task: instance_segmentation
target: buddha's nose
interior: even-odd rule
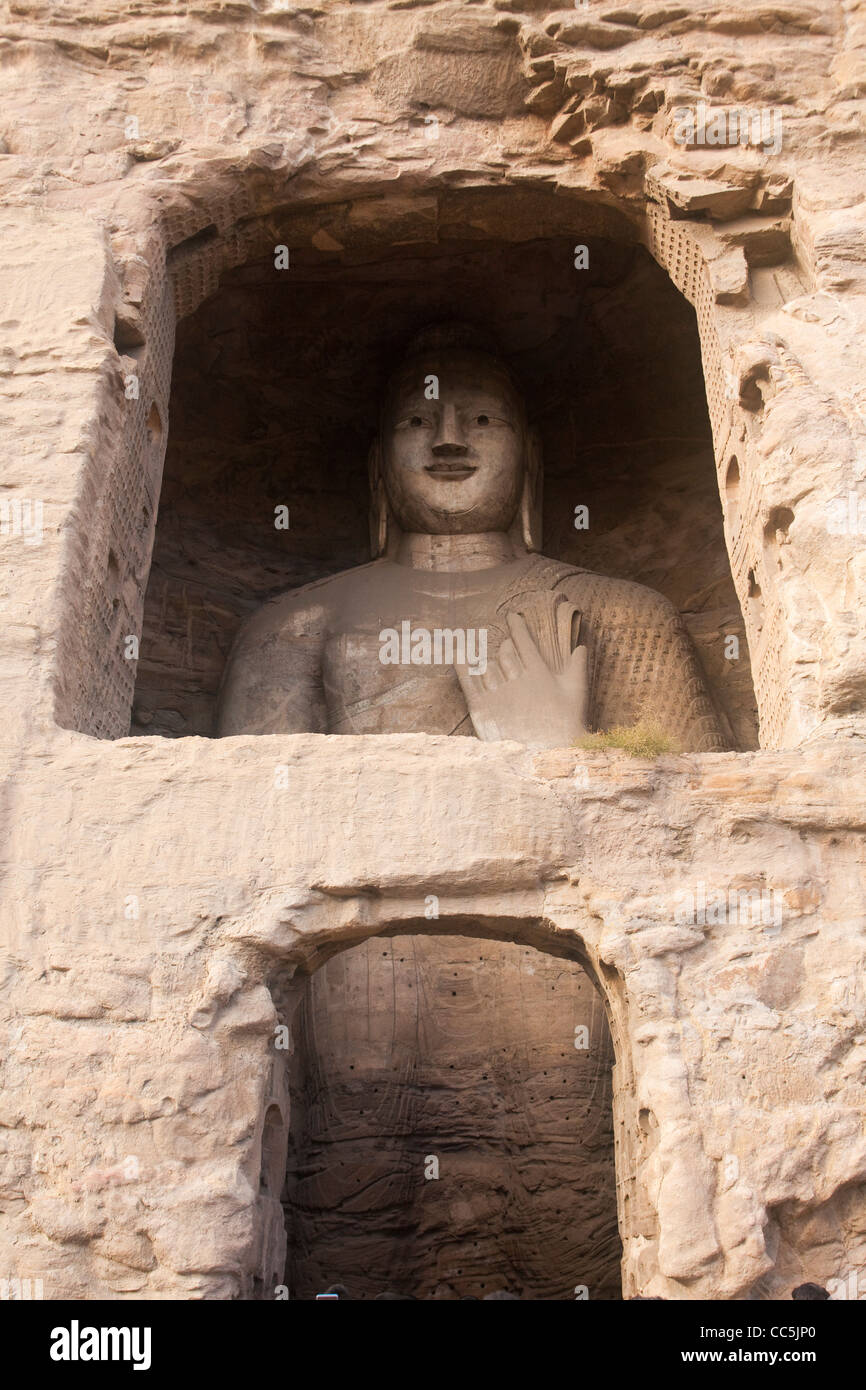
[[[460,427],[456,409],[452,406],[445,404],[440,415],[439,425],[432,446],[432,452],[439,457],[456,457],[465,455],[469,450]]]

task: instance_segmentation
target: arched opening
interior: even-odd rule
[[[223,274],[217,290],[180,324],[173,370],[169,440],[146,603],[130,732],[159,736],[212,735],[218,688],[232,640],[244,618],[268,597],[368,560],[366,453],[377,422],[383,382],[408,336],[426,322],[459,316],[485,329],[524,385],[531,419],[542,436],[544,463],[544,553],[552,558],[646,585],[670,599],[683,615],[729,747],[754,748],[758,729],[747,642],[725,543],[695,312],[654,259],[630,235],[586,232],[579,241],[545,210],[549,234],[535,237],[515,195],[507,232],[501,228],[502,198],[461,200],[453,195],[447,226],[407,201],[402,220],[386,200],[351,209],[271,219],[269,246],[258,227],[255,258]],[[176,253],[177,271],[218,244],[211,235],[206,246],[191,242]],[[739,660],[726,658],[725,640],[733,633],[739,638]],[[287,246],[287,268],[276,270],[275,246]]]
[[[553,956],[523,942],[422,934],[377,936],[333,956],[306,980],[292,1023],[288,1154],[284,1151],[287,1260],[284,1283],[290,1298],[310,1299],[339,1283],[357,1300],[387,1295],[424,1299],[483,1298],[504,1292],[524,1300],[619,1299],[621,1286],[613,1121],[613,1045],[602,996],[577,957]]]
[[[263,596],[367,557],[365,466],[356,453],[347,471],[345,453],[369,433],[378,387],[405,334],[428,315],[473,318],[488,329],[524,382],[547,448],[545,554],[645,583],[672,599],[692,637],[724,740],[732,749],[757,746],[755,695],[743,617],[746,566],[725,547],[711,434],[721,459],[730,427],[730,404],[706,249],[655,202],[641,208],[582,190],[554,191],[541,183],[514,188],[433,186],[398,194],[386,185],[323,201],[321,189],[290,201],[257,170],[236,180],[217,177],[204,195],[178,186],[117,242],[123,289],[115,310],[116,373],[105,381],[104,447],[83,481],[79,508],[88,521],[70,546],[66,592],[84,595],[68,608],[55,661],[55,718],[61,726],[109,739],[130,733],[173,737],[213,732],[214,694],[233,630]],[[574,527],[577,506],[589,507],[589,529]],[[738,660],[726,656],[732,634],[738,637]],[[121,562],[113,574],[106,561],[110,546]],[[288,524],[275,537],[275,507]]]

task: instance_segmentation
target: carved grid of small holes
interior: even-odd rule
[[[243,243],[237,235],[190,248],[171,268],[170,283],[164,277],[168,250],[203,231],[203,216],[198,208],[172,208],[154,226],[142,254],[152,273],[141,308],[146,348],[138,363],[139,399],[124,401],[124,424],[107,464],[101,458],[102,474],[94,480],[94,495],[85,545],[87,577],[83,581],[83,608],[79,620],[85,651],[69,664],[78,674],[58,714],[70,726],[97,737],[114,738],[127,734],[137,665],[123,655],[126,635],[140,635],[144,586],[158,499],[162,456],[168,424],[168,409],[176,317],[190,313],[216,288],[224,265],[239,263]],[[251,199],[246,195],[226,200],[232,219],[249,213]],[[153,439],[147,425],[153,403],[160,415],[161,437]],[[139,594],[133,612],[123,593]],[[161,284],[165,288],[159,301],[152,288]],[[136,583],[124,583],[132,575]]]
[[[139,400],[126,402],[125,425],[94,510],[89,576],[85,585],[87,659],[75,689],[70,723],[98,737],[114,738],[126,735],[135,682],[135,664],[124,656],[124,636],[141,632],[141,600],[132,613],[122,591],[143,593],[158,498],[162,454],[168,423],[167,405],[170,387],[176,318],[192,312],[216,287],[225,264],[237,264],[243,251],[237,235],[190,248],[171,268],[170,285],[162,279],[169,249],[203,231],[203,216],[198,208],[174,208],[167,211],[149,239],[144,256],[152,270],[150,285],[166,284],[161,302],[151,293],[144,298],[142,313],[146,350],[139,364]],[[222,213],[233,220],[250,212],[250,198],[246,194],[228,199]],[[161,439],[153,440],[148,430],[148,415],[155,402],[162,425]],[[117,558],[117,574],[107,574],[107,553]],[[123,586],[129,574],[135,576],[137,584]]]
[[[727,529],[731,539],[728,549],[732,571],[741,603],[746,597],[748,572],[752,564],[752,539],[760,527],[761,492],[757,482],[758,474],[741,447],[735,450],[739,458],[739,479],[738,518],[735,529],[731,527],[730,517],[727,515]],[[720,472],[723,491],[731,453],[723,454]]]
[[[640,1193],[638,1183],[638,1165],[634,1139],[636,1128],[636,1119],[633,1093],[624,1074],[621,1080],[617,1075],[619,1067],[615,1066],[613,1070],[613,1109],[618,1122],[615,1128],[616,1158],[615,1177],[619,1211],[623,1226],[623,1233],[626,1239],[633,1234],[631,1222],[640,1220],[641,1214]]]
[[[656,204],[649,208],[650,249],[660,264],[666,268],[676,286],[695,308],[701,340],[707,401],[714,436],[717,442],[723,437],[726,414],[725,380],[721,352],[715,325],[715,300],[702,253],[683,225],[672,222]]]
[[[116,737],[125,733],[134,685],[134,664],[125,658],[123,637],[138,630],[123,594],[123,580],[127,572],[141,573],[143,559],[136,535],[135,514],[140,502],[140,482],[146,460],[145,423],[148,396],[147,375],[142,376],[142,397],[136,402],[128,402],[132,420],[123,432],[124,438],[104,494],[99,534],[108,534],[109,547],[117,558],[118,568],[114,576],[106,572],[104,553],[94,555],[96,567],[91,584],[91,607],[98,628],[92,635],[98,649],[93,667],[92,709],[89,731],[101,737]]]
[[[790,710],[790,698],[787,685],[782,676],[785,639],[785,627],[782,615],[771,593],[762,594],[764,601],[762,634],[753,658],[753,671],[760,714],[761,744],[765,747],[780,747]],[[743,498],[739,536],[735,554],[736,567],[734,573],[742,594],[747,591],[749,570],[753,568],[757,575],[761,575],[760,561],[752,554],[752,538],[761,534],[761,516],[762,496],[756,468],[749,468],[741,482]]]
[[[785,633],[781,614],[775,606],[768,615],[769,631],[758,676],[759,704],[763,747],[782,747],[784,733],[790,714],[791,701],[787,685],[782,679]]]
[[[210,295],[216,291],[221,273],[225,267],[225,248],[220,241],[210,245],[193,249],[186,253],[181,252],[171,267],[175,312],[178,319],[190,315]]]
[[[720,442],[727,432],[727,403],[721,351],[714,321],[714,297],[702,256],[684,228],[670,221],[659,207],[649,209],[650,247],[659,262],[667,268],[675,284],[695,306],[701,338],[708,405],[714,436]],[[762,747],[780,747],[790,713],[790,694],[782,678],[785,631],[781,612],[768,596],[763,617],[764,626],[758,651],[752,653],[753,669],[760,715]],[[732,570],[742,599],[745,592],[750,561],[749,537],[760,532],[760,496],[750,470],[745,479],[739,526],[730,549]]]
[[[171,264],[176,318],[180,319],[194,312],[206,297],[216,292],[222,271],[240,264],[244,257],[244,235],[238,232],[251,217],[255,209],[254,189],[244,184],[234,186],[211,204],[206,214],[199,208],[166,214],[166,239],[169,250],[176,248]],[[219,235],[206,244],[184,248],[182,243],[193,238],[209,227],[215,227]]]
[[[174,328],[172,305],[166,290],[159,302],[153,292],[146,295],[141,307],[146,348],[138,364],[139,398],[123,402],[123,425],[104,474],[95,481],[98,493],[89,523],[87,578],[85,582],[82,622],[86,650],[69,713],[71,725],[96,737],[115,738],[127,734],[135,679],[135,663],[125,657],[125,636],[140,634],[143,598],[159,484],[159,474],[167,420],[167,400],[173,350]],[[153,403],[159,413],[162,429],[160,438],[152,439],[146,423]],[[136,594],[134,610],[125,595]],[[109,565],[109,554],[115,556],[115,565]],[[156,276],[150,284],[160,284]],[[132,575],[134,583],[125,582]]]

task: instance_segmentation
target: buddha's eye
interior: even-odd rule
[[[486,426],[490,424],[490,419],[488,415],[481,413],[476,418],[476,423],[480,426]]]

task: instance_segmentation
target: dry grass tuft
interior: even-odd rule
[[[616,726],[605,732],[585,735],[577,741],[574,746],[589,750],[616,748],[623,750],[631,756],[640,758],[653,759],[667,753],[674,753],[680,751],[678,745],[663,729],[659,724],[651,721],[642,721],[633,726]]]

